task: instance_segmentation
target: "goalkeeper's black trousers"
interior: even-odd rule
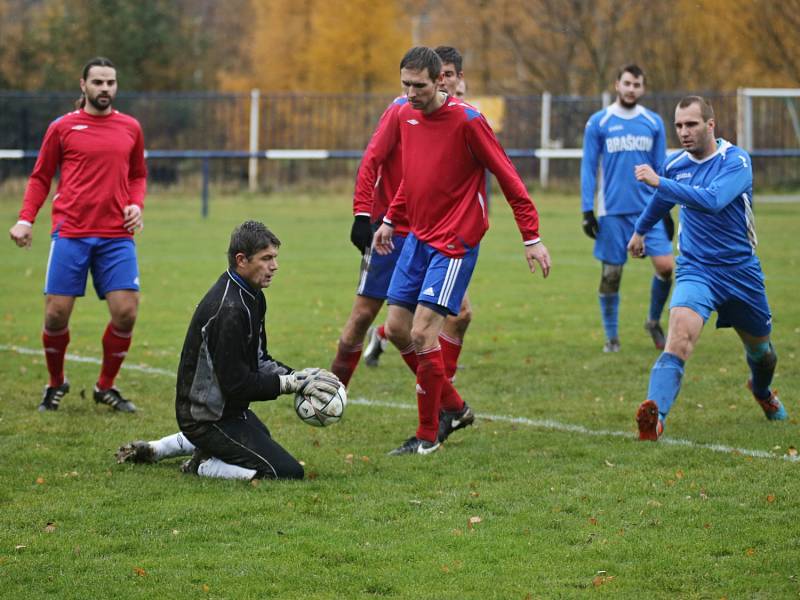
[[[225,418],[213,423],[203,423],[183,433],[193,444],[205,454],[215,457],[227,463],[256,471],[255,479],[303,479],[304,470],[297,460],[272,438],[265,424],[249,408],[238,416]]]

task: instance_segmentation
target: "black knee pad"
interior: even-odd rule
[[[750,348],[746,348],[746,352],[748,356],[748,359],[760,367],[766,369],[772,369],[774,370],[777,364],[777,355],[771,342],[769,342],[768,350],[758,358],[755,358]]]
[[[623,267],[623,265],[616,265],[605,263],[603,263],[599,292],[602,294],[614,294],[619,291]]]
[[[765,353],[759,362],[759,364],[763,367],[767,369],[772,369],[774,370],[777,364],[777,355],[771,343],[770,342],[769,350],[766,354]]]

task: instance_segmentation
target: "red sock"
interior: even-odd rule
[[[416,355],[413,344],[411,344],[406,348],[401,351],[401,356],[408,366],[412,372],[412,373],[417,374],[418,362],[417,355]]]
[[[417,395],[419,424],[416,434],[417,438],[435,442],[438,435],[439,412],[442,389],[445,381],[444,366],[441,349],[437,347],[433,349],[424,350],[417,354],[418,361],[417,376]]]
[[[462,399],[450,380],[446,375],[445,377],[441,394],[441,408],[448,411],[453,412],[462,410],[464,405],[463,399]]]
[[[104,390],[111,388],[125,358],[132,341],[132,331],[127,332],[117,331],[110,322],[105,331],[102,339],[103,351],[103,360],[101,368],[101,372],[97,384],[98,388]]]
[[[362,344],[351,346],[346,344],[340,340],[338,344],[337,353],[331,366],[331,370],[339,379],[345,387],[348,386],[350,380],[358,364],[362,351]]]
[[[65,328],[61,331],[51,331],[44,329],[42,335],[42,339],[49,376],[49,387],[57,387],[62,385],[65,379],[64,374],[64,365],[66,350],[70,340],[69,329]]]
[[[384,340],[387,339],[385,331],[385,324],[381,324],[377,329],[377,336]]]
[[[458,360],[462,347],[462,341],[444,334],[440,332],[439,341],[442,351],[444,363],[445,373],[448,379],[453,380],[457,369]]]

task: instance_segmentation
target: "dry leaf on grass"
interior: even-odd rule
[[[35,481],[36,484],[41,485],[45,483],[45,480],[42,476],[38,477],[37,478]]]
[[[48,533],[52,533],[56,531],[56,526],[54,522],[48,522],[44,528],[43,527],[44,532]]]
[[[468,519],[468,523],[467,526],[469,530],[472,530],[476,524],[481,523],[482,521],[481,517],[477,516],[473,516]]]
[[[766,499],[768,503],[774,503],[774,502],[776,498],[774,494],[771,494],[767,495]]]
[[[599,587],[603,585],[611,582],[616,577],[614,576],[598,575],[593,578],[592,583],[595,587]]]
[[[794,457],[798,456],[798,452],[797,448],[793,446],[789,446],[787,449],[787,454],[790,456]]]
[[[143,577],[147,575],[146,571],[142,568],[138,567],[134,567],[133,570],[136,575],[140,577]]]

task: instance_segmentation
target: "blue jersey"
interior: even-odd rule
[[[756,240],[752,207],[752,163],[747,152],[725,140],[718,139],[716,153],[700,161],[686,151],[675,153],[668,158],[662,171],[656,194],[636,223],[635,231],[643,236],[675,203],[681,206],[678,252],[688,259],[710,265],[738,265],[748,260],[755,254]]]
[[[597,187],[597,173],[599,160],[602,154],[602,190],[598,193],[597,206],[597,216],[612,215],[641,214],[654,192],[645,184],[635,180],[634,167],[640,164],[648,164],[657,170],[661,167],[666,155],[666,136],[663,122],[659,115],[639,105],[629,110],[616,103],[592,115],[585,127],[581,173],[582,212],[594,210],[594,198]]]

